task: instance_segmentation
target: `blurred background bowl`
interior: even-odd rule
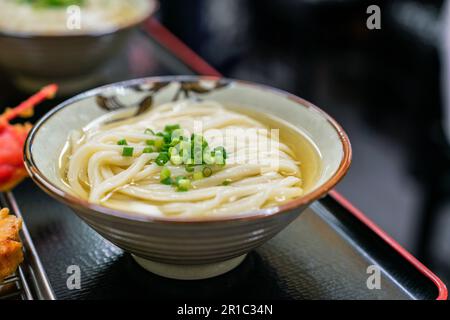
[[[0,65],[7,73],[18,88],[27,92],[33,92],[45,85],[54,82],[58,83],[62,94],[68,94],[82,90],[97,84],[100,70],[106,66],[124,46],[132,31],[140,24],[151,16],[157,8],[157,3],[153,0],[148,0],[147,12],[141,15],[138,20],[132,21],[128,24],[114,29],[105,31],[80,33],[64,33],[53,35],[34,33],[15,32],[0,30]]]

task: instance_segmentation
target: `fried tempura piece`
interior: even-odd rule
[[[22,220],[13,215],[9,215],[9,210],[5,208],[0,210],[0,282],[6,277],[14,273],[18,266],[23,260],[23,256],[22,245],[20,241],[19,234],[22,224]]]

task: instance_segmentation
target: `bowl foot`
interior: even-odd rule
[[[168,264],[156,262],[132,255],[137,263],[146,270],[163,277],[181,280],[195,280],[211,278],[225,273],[235,268],[243,261],[247,254],[245,254],[225,261],[215,263],[198,265],[182,265]]]

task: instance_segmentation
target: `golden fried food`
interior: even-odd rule
[[[13,215],[9,215],[9,210],[5,208],[0,210],[0,282],[6,277],[14,273],[18,266],[23,260],[23,256],[22,245],[20,241],[19,234],[22,224],[22,220]]]

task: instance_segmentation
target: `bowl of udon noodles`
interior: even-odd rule
[[[26,91],[34,91],[47,83],[58,82],[63,93],[79,92],[97,83],[100,72],[117,54],[125,45],[134,28],[150,16],[156,9],[156,0],[1,0],[0,5],[0,67],[6,71],[16,86]]]
[[[351,162],[351,148],[346,133],[332,118],[310,103],[291,94],[259,84],[214,77],[188,76],[170,76],[132,80],[101,87],[76,96],[54,108],[35,125],[26,141],[24,155],[26,167],[32,178],[45,192],[72,208],[76,214],[103,237],[132,255],[138,264],[156,274],[175,279],[196,279],[212,277],[226,272],[239,265],[249,251],[265,243],[293,221],[314,201],[326,195],[344,176]]]

